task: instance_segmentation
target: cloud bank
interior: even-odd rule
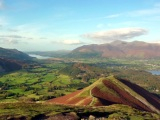
[[[128,40],[133,38],[136,37],[147,34],[149,32],[145,29],[141,28],[122,28],[120,29],[115,29],[107,31],[102,31],[93,33],[85,34],[84,33],[83,37],[88,38],[94,40],[100,40],[102,42],[109,42],[117,40]]]
[[[18,35],[0,35],[0,43],[3,44],[15,44],[24,43],[25,41],[25,44],[28,40],[32,40],[32,38],[31,37],[27,37]]]
[[[79,45],[84,43],[79,40],[76,40],[68,39],[66,40],[62,40],[58,42],[56,41],[52,41],[52,43],[55,43],[67,45]]]
[[[106,16],[108,17],[103,17],[106,18],[116,18],[122,15],[120,14],[113,14],[111,15]]]
[[[79,40],[64,40],[63,42],[64,44],[73,45],[81,44],[83,43]]]

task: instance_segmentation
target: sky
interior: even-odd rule
[[[17,49],[23,51],[44,51],[67,50],[71,50],[83,45],[94,44],[103,44],[111,42],[116,40],[120,40],[129,42],[134,41],[141,41],[153,43],[160,43],[160,0],[0,0],[0,47],[6,48]]]

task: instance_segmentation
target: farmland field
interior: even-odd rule
[[[55,97],[61,96],[74,91],[79,87],[75,85],[77,84],[81,84],[85,86],[88,84],[86,83],[84,83],[77,79],[73,79],[69,76],[67,75],[59,74],[58,71],[66,66],[65,64],[59,63],[54,64],[50,63],[52,64],[43,64],[43,65],[25,69],[2,75],[1,74],[0,81],[0,89],[1,87],[0,95],[1,101],[10,100],[18,101],[20,99],[27,100],[31,100],[35,101],[44,100]]]

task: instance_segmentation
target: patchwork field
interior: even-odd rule
[[[24,100],[27,101],[41,101],[60,96],[70,93],[76,90],[80,87],[84,87],[88,85],[88,83],[81,82],[81,81],[77,79],[73,79],[69,76],[67,75],[61,74],[60,75],[58,71],[66,66],[65,64],[57,63],[56,64],[52,63],[53,64],[46,64],[38,66],[34,66],[29,68],[26,68],[22,70],[1,75],[0,80],[0,98],[1,98],[0,102],[9,101],[9,100],[14,101]]]

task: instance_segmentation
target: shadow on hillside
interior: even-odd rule
[[[144,89],[139,86],[128,81],[127,80],[119,79],[120,81],[129,87],[137,93],[143,97],[150,103],[155,107],[160,110],[160,96],[153,94]]]

